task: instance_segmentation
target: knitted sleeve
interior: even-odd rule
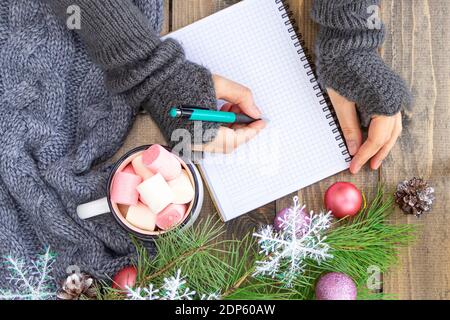
[[[216,108],[215,92],[211,74],[206,68],[186,60],[184,52],[179,43],[172,39],[161,41],[155,31],[150,28],[147,19],[130,0],[46,0],[58,16],[65,20],[69,18],[68,7],[74,5],[78,6],[81,18],[80,27],[77,31],[94,61],[105,71],[106,85],[112,94],[125,94],[132,105],[144,107],[159,125],[166,139],[170,144],[173,131],[179,128],[188,130],[193,138],[194,130],[198,130],[199,126],[191,122],[181,119],[174,120],[168,118],[168,111],[172,106],[187,105],[198,105],[203,107]],[[212,123],[202,123],[201,132],[196,132],[196,141],[209,142],[216,137],[212,132],[217,132],[218,124]],[[203,130],[212,129],[207,135],[203,135]]]
[[[368,126],[373,115],[393,115],[401,111],[405,107],[410,107],[412,101],[410,93],[403,80],[384,63],[379,54],[378,50],[382,45],[385,35],[385,27],[381,22],[373,23],[372,17],[375,7],[380,5],[380,0],[315,0],[312,12],[312,17],[320,26],[316,47],[318,72],[319,80],[324,88],[332,88],[348,99],[357,103],[363,126]]]

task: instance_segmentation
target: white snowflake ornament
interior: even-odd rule
[[[127,286],[126,288],[127,290],[127,294],[128,300],[158,300],[161,298],[157,295],[159,292],[159,290],[154,288],[153,284],[149,284],[151,285],[147,288],[138,288],[134,289]]]
[[[175,276],[172,276],[168,278],[164,278],[164,283],[161,288],[157,289],[151,284],[146,288],[134,288],[127,287],[127,296],[129,300],[192,300],[196,298],[196,292],[189,289],[186,285],[187,283],[184,277],[181,276],[181,270],[178,270]],[[208,294],[203,294],[200,298],[200,300],[220,300],[220,295],[216,293],[206,295]]]
[[[169,278],[165,278],[163,287],[161,288],[161,292],[163,292],[163,300],[191,300],[195,296],[196,292],[191,290],[185,286],[187,281],[181,276],[181,270],[178,270],[175,276]]]
[[[282,219],[280,232],[276,232],[272,226],[267,226],[261,229],[259,233],[254,233],[254,236],[259,239],[260,251],[267,257],[262,261],[257,261],[254,276],[261,275],[280,279],[288,286],[292,286],[294,279],[305,270],[305,261],[308,259],[314,260],[319,264],[324,261],[333,257],[328,252],[330,247],[325,241],[326,239],[325,232],[330,228],[332,220],[331,212],[325,213],[315,214],[311,211],[309,215],[304,216],[304,207],[300,207],[298,197],[294,197],[294,205]],[[299,223],[300,219],[304,223]]]
[[[8,279],[13,286],[17,289],[15,290],[0,289],[0,300],[45,300],[54,299],[56,296],[56,291],[54,285],[54,280],[51,274],[52,270],[52,266],[55,260],[54,256],[48,248],[44,254],[38,256],[35,261],[28,262],[22,259],[11,256],[5,257],[6,267],[10,274]]]

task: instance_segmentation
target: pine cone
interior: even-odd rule
[[[61,300],[79,300],[82,296],[90,299],[96,297],[96,290],[93,278],[86,274],[82,273],[73,273],[65,280],[60,291],[57,294],[57,298]]]
[[[416,215],[418,217],[425,213],[430,212],[432,208],[433,201],[435,200],[434,192],[434,188],[430,187],[428,183],[422,179],[418,178],[414,178],[409,181],[405,181],[399,184],[397,188],[395,195],[396,202],[405,213],[410,214]]]

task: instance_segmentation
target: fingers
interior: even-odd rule
[[[235,130],[236,135],[236,139],[234,143],[232,142],[231,146],[234,150],[235,149],[244,144],[255,138],[260,132],[262,130],[266,127],[266,125],[264,121],[260,120],[250,124],[250,125]]]
[[[234,151],[240,146],[248,142],[253,139],[266,127],[266,123],[264,121],[260,120],[238,129],[234,129],[226,127],[221,127],[215,140],[205,146],[203,150],[210,153],[226,153],[228,154]]]
[[[221,111],[240,113],[244,113],[255,119],[260,119],[262,115],[260,111],[256,106],[251,91],[246,87],[218,75],[213,75],[213,79],[215,87],[217,99],[224,100],[228,102],[222,106]],[[211,142],[203,146],[203,151],[214,153],[231,153],[240,146],[255,138],[266,126],[265,121],[259,120],[248,125],[242,124],[234,124],[227,127],[224,126],[220,127],[216,138]]]
[[[365,163],[366,163],[373,157],[381,151],[385,146],[388,147],[387,145],[393,136],[393,131],[397,120],[393,117],[389,117],[381,116],[373,119],[370,126],[369,131],[369,135],[367,140],[361,147],[353,159],[350,167],[350,171],[354,174],[358,173],[361,169]]]
[[[371,163],[371,167],[374,171],[375,170],[379,169],[382,163],[387,157],[394,147],[397,141],[401,134],[402,130],[402,119],[400,115],[399,117],[397,117],[393,133],[393,135],[386,145],[372,158]]]
[[[233,129],[226,127],[220,127],[217,134],[216,138],[211,142],[205,145],[203,149],[203,151],[211,153],[226,153],[227,145],[228,145],[227,141],[234,141],[235,137],[235,132]]]
[[[242,113],[242,112],[239,107],[236,106],[231,103],[227,103],[223,105],[220,110],[226,112]],[[235,125],[233,124],[227,124],[226,127],[230,128],[234,128]]]
[[[237,113],[242,113],[242,111],[239,106],[235,105],[231,104],[233,103],[228,103],[224,105],[223,105],[221,109],[221,111]],[[248,125],[244,124],[228,124],[230,125],[225,125],[229,128],[231,128],[235,130],[239,129],[244,128]]]
[[[226,112],[231,112],[231,108],[232,109],[234,105],[231,103],[225,103],[221,108],[220,110]]]
[[[357,153],[362,144],[362,133],[360,124],[356,108],[356,104],[348,100],[342,96],[332,89],[328,89],[328,92],[339,120],[340,125],[350,153],[353,157]]]
[[[394,147],[398,137],[397,137],[390,139],[384,147],[371,159],[370,164],[371,169],[375,170],[379,169],[383,161],[386,159],[390,152],[393,148]]]
[[[251,90],[244,86],[232,81],[217,75],[213,75],[213,80],[215,85],[216,95],[218,99],[226,100],[226,101],[238,106],[242,112],[255,119],[260,119],[262,114],[255,104]]]

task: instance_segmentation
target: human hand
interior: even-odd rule
[[[236,113],[243,113],[255,119],[260,119],[262,114],[255,104],[251,90],[239,84],[218,75],[213,75],[213,79],[216,93],[216,98],[228,102],[220,109],[223,111],[228,111]],[[205,145],[199,146],[194,146],[194,150],[199,151],[204,151],[212,153],[231,153],[241,145],[246,143],[257,136],[261,130],[265,128],[266,124],[263,120],[259,120],[247,125],[237,124],[226,127],[224,126],[220,127],[216,138],[211,142]]]
[[[362,133],[356,109],[356,104],[348,100],[332,89],[328,89],[329,95],[334,107],[342,129],[350,154],[354,156],[350,168],[351,173],[355,174],[359,172],[364,165],[370,160],[370,165],[373,170],[377,170],[393,148],[402,131],[402,118],[401,113],[391,116],[374,116],[369,127],[368,138],[364,144],[362,140]]]

